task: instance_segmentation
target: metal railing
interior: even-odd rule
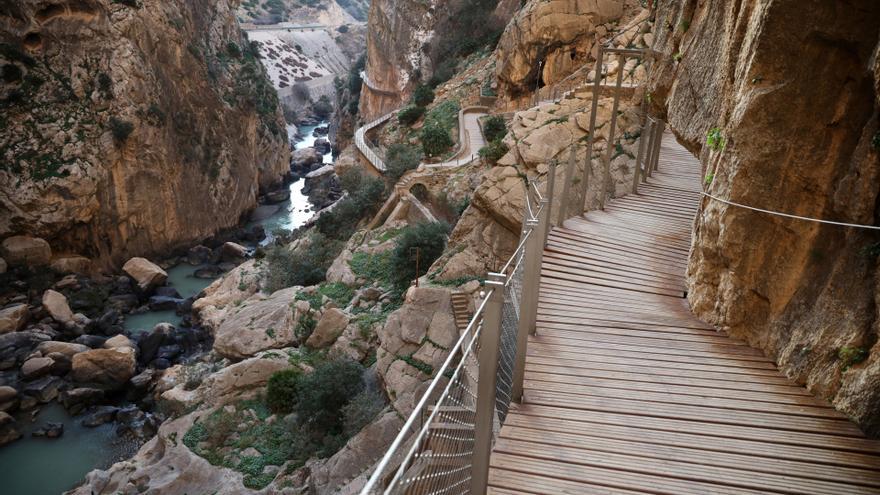
[[[369,145],[366,138],[366,133],[378,126],[386,122],[395,115],[396,110],[384,115],[357,129],[355,133],[355,144],[358,149],[379,172],[383,173],[387,170],[384,161]]]
[[[538,273],[547,233],[548,205],[534,183],[528,183],[526,193],[526,208],[520,243],[505,265],[497,272],[488,275],[482,300],[469,324],[453,347],[382,460],[378,463],[361,494],[457,494],[482,493],[487,485],[490,452],[495,435],[506,417],[510,402],[520,394],[524,362],[522,348],[537,309]]]

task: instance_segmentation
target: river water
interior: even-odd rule
[[[53,402],[42,407],[33,423],[26,423],[21,439],[0,448],[0,495],[48,495],[59,494],[76,486],[88,472],[94,469],[103,469],[134,454],[138,446],[117,436],[115,432],[116,424],[110,423],[92,428],[80,425],[81,417],[70,417],[60,404]],[[259,222],[270,236],[263,244],[271,242],[271,233],[279,229],[292,230],[304,224],[313,215],[312,206],[302,191],[305,180],[301,179],[290,184],[290,200],[282,203],[278,213]],[[168,270],[168,284],[176,288],[183,298],[196,295],[214,280],[193,277],[193,273],[200,267],[182,263]],[[158,323],[165,322],[178,325],[182,319],[172,310],[147,312],[126,317],[125,328],[135,333],[150,330]],[[64,434],[58,439],[35,438],[30,435],[32,431],[42,426],[47,422],[59,422],[64,424]],[[313,146],[316,138],[312,133],[317,126],[305,126],[300,129],[304,138],[295,140],[295,149]],[[288,134],[292,140],[296,133],[295,126],[288,126]],[[324,163],[333,163],[332,153],[324,156]]]

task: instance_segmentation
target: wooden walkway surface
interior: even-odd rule
[[[550,233],[543,263],[536,335],[529,338],[523,404],[513,406],[495,444],[491,460],[489,494],[751,494],[758,493],[831,494],[880,493],[880,442],[864,438],[860,430],[843,415],[779,373],[773,362],[760,352],[715,330],[692,315],[684,295],[684,278],[693,219],[699,203],[700,169],[697,161],[668,134],[664,137],[658,173],[635,195],[613,200],[605,210],[568,220]]]

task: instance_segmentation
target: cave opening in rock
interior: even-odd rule
[[[23,45],[26,49],[31,50],[39,50],[42,45],[42,39],[39,33],[35,32],[31,32],[26,35],[23,40]]]

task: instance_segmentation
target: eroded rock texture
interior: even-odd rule
[[[255,206],[259,188],[278,180],[288,170],[287,144],[276,96],[248,42],[241,34],[234,16],[235,0],[157,1],[61,0],[0,1],[0,108],[0,237],[26,232],[48,239],[56,251],[70,250],[100,261],[103,266],[116,265],[133,255],[154,253],[204,238],[219,229],[235,225],[242,213]]]
[[[660,70],[654,73],[654,101],[665,111],[674,130],[693,151],[701,153],[711,194],[747,205],[816,218],[876,225],[880,170],[878,120],[880,97],[880,63],[877,59],[880,3],[868,0],[847,3],[778,1],[762,2],[674,2],[661,4],[657,20],[657,48],[663,52]],[[878,320],[877,236],[866,231],[782,218],[706,200],[698,216],[689,269],[690,301],[698,315],[759,347],[777,359],[786,372],[851,416],[869,433],[880,434],[880,348],[877,344]],[[712,149],[705,145],[707,132],[717,128],[725,144]]]

